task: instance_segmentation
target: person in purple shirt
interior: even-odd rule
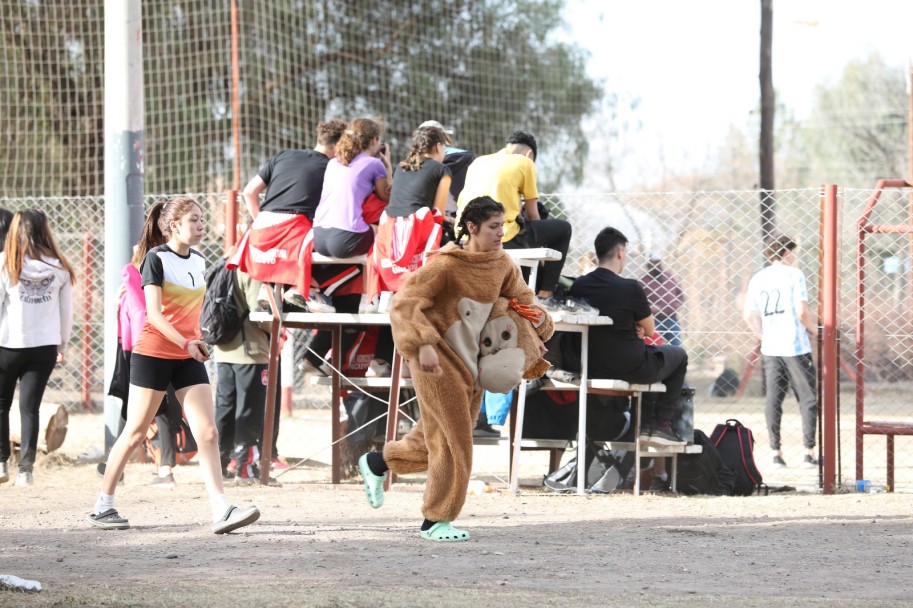
[[[681,328],[677,313],[679,309],[685,302],[684,294],[673,276],[663,268],[661,257],[657,254],[651,252],[647,272],[640,280],[651,306],[657,330],[663,338],[664,343],[681,347]]]
[[[365,118],[359,118],[352,121],[343,134],[336,147],[337,156],[329,162],[324,178],[322,195],[314,217],[314,250],[323,255],[340,258],[368,253],[374,240],[374,230],[362,217],[362,205],[372,193],[384,202],[389,200],[392,182],[389,155],[386,145],[381,143],[382,127],[375,121]]]

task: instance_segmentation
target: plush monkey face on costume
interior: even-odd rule
[[[500,297],[494,304],[487,321],[480,333],[478,368],[478,379],[480,387],[491,392],[506,393],[513,389],[524,379],[534,379],[542,376],[550,365],[542,356],[539,342],[550,338],[554,330],[554,325],[547,312],[537,306],[524,306]]]

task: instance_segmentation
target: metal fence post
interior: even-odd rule
[[[823,329],[822,350],[820,359],[822,390],[822,413],[823,431],[822,435],[823,473],[823,490],[825,494],[833,494],[836,489],[837,430],[839,377],[837,337],[837,288],[839,272],[838,261],[838,206],[836,185],[828,185],[824,187],[823,207],[821,285],[820,299],[822,312],[821,324]]]

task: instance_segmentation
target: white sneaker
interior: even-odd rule
[[[390,363],[381,361],[377,359],[372,359],[369,364],[369,366],[365,373],[365,377],[390,377],[392,373],[392,367]]]
[[[307,359],[305,359],[297,366],[305,375],[326,376],[331,375],[331,370],[325,363],[317,367]]]
[[[332,304],[331,299],[321,292],[311,287],[307,300],[307,307],[310,312],[315,313],[335,313],[336,309]]]
[[[234,506],[230,506],[223,516],[212,524],[211,529],[216,534],[224,534],[253,523],[260,517],[260,512],[255,505],[242,509]]]
[[[28,471],[22,471],[18,473],[17,479],[15,485],[18,486],[33,486],[33,476],[32,472]]]
[[[379,298],[375,296],[374,298],[369,300],[367,295],[363,293],[361,301],[359,305],[359,314],[368,314],[377,313],[379,310]]]

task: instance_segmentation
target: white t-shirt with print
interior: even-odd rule
[[[807,288],[805,278],[801,271],[793,267],[781,264],[773,264],[753,275],[749,283],[745,304],[745,312],[757,312],[761,320],[762,331],[761,354],[769,356],[795,356],[812,352],[808,333],[798,317],[796,308],[800,301],[808,302]]]

